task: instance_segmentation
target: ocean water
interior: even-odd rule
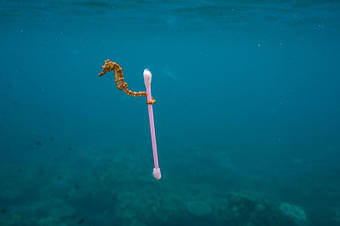
[[[126,225],[139,226],[204,225],[247,226],[288,226],[293,225],[340,226],[340,69],[340,2],[333,0],[270,1],[266,0],[249,1],[193,0],[184,1],[126,0],[0,0],[0,7],[0,214],[0,225],[33,226],[82,225],[87,226]],[[113,71],[102,77],[97,76],[107,58],[123,67],[125,81],[133,91],[144,91],[143,70],[148,67],[153,74],[152,93],[157,102],[153,105],[160,166],[163,178],[157,182],[152,176],[153,163],[148,114],[144,97],[131,97],[116,88]]]

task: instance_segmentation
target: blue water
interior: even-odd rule
[[[242,226],[317,225],[340,226],[340,69],[340,1],[271,1],[267,0],[247,1],[169,1],[141,0],[137,1],[101,0],[0,0],[0,104],[0,225],[87,225],[91,226],[122,225],[142,226],[151,225],[223,225]],[[133,91],[145,90],[142,72],[147,67],[153,72],[152,92],[155,99],[154,112],[160,166],[163,178],[157,182],[152,176],[153,162],[147,108],[144,97],[132,98],[116,88],[112,72],[102,77],[97,76],[106,59],[119,63],[123,69],[125,80]]]

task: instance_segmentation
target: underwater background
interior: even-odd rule
[[[307,0],[293,1],[273,0],[212,1],[202,0],[134,0],[0,0],[0,7],[0,225],[37,226],[74,225],[104,226],[111,225],[153,226],[190,225],[261,226],[319,225],[340,226],[340,69],[340,2],[333,0]],[[142,73],[145,67],[153,72],[152,93],[157,102],[153,105],[160,166],[163,178],[157,182],[152,176],[153,162],[147,108],[144,97],[133,98],[118,90],[114,82],[113,71],[102,77],[97,76],[106,59],[119,63],[123,69],[125,80],[133,91],[145,90]]]

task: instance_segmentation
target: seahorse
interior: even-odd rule
[[[135,92],[128,89],[128,85],[124,80],[123,72],[122,68],[118,63],[110,61],[111,60],[107,59],[102,67],[102,72],[98,74],[100,77],[107,73],[108,72],[114,71],[115,82],[118,89],[124,91],[127,95],[131,96],[136,97],[142,96],[147,97],[147,93],[144,91]],[[152,100],[145,103],[149,104],[154,104],[155,102],[155,100],[152,96]]]

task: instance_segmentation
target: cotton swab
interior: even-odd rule
[[[151,82],[152,76],[151,72],[147,69],[145,69],[143,74],[144,76],[144,80],[146,88],[147,98],[148,109],[150,125],[150,129],[152,145],[153,155],[154,160],[154,164],[153,175],[156,180],[160,180],[161,178],[161,172],[158,163],[158,159],[157,148],[155,130],[154,125],[153,110],[151,92]]]

